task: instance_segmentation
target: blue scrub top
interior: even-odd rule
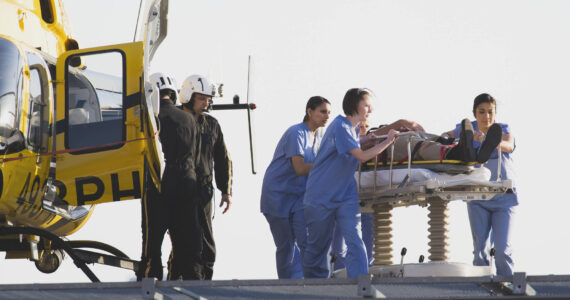
[[[265,173],[263,183],[261,197],[261,212],[270,215],[280,217],[288,217],[291,212],[302,210],[302,202],[307,180],[307,176],[298,176],[295,171],[290,157],[299,155],[303,157],[305,163],[313,163],[315,159],[314,139],[308,126],[304,123],[300,123],[290,127],[282,136],[277,146],[272,160]]]
[[[518,204],[518,199],[515,186],[516,186],[515,179],[514,163],[511,155],[512,153],[501,152],[501,177],[503,180],[508,179],[512,180],[514,193],[509,193],[501,195],[497,195],[490,200],[507,200],[515,205]],[[498,157],[498,151],[496,148],[491,155],[489,160],[483,166],[491,171],[491,181],[495,181],[497,178],[497,168],[499,160]],[[496,123],[501,126],[503,134],[510,134],[511,130],[508,124],[500,123]],[[454,133],[455,138],[458,139],[460,135],[461,124],[457,124]],[[473,130],[477,131],[478,129],[477,121],[472,121]],[[473,141],[474,148],[478,148],[481,146],[481,142],[477,141]],[[515,152],[516,144],[512,151]]]
[[[348,201],[358,201],[357,185],[354,177],[354,173],[357,169],[358,165],[358,161],[349,151],[356,148],[360,148],[360,142],[358,132],[359,128],[353,128],[351,123],[344,117],[339,114],[329,126],[322,140],[319,151],[312,169],[308,178],[304,201],[304,205],[308,205],[315,206],[322,205],[328,208],[335,208]]]

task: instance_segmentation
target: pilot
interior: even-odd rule
[[[200,239],[195,239],[196,244],[201,245],[202,251],[200,259],[195,261],[202,266],[203,279],[212,280],[216,251],[212,228],[213,211],[212,200],[214,189],[212,184],[214,172],[217,189],[221,191],[221,198],[220,207],[224,207],[222,213],[226,213],[231,205],[232,181],[232,163],[224,141],[222,130],[217,120],[213,117],[206,113],[215,94],[214,86],[210,84],[207,78],[199,75],[193,75],[186,78],[182,84],[180,92],[180,100],[183,110],[196,121],[198,130],[198,149],[196,167],[196,172],[198,180],[198,192],[192,195],[193,199],[199,205],[198,218],[203,234]]]
[[[165,159],[165,168],[161,183],[161,192],[159,193],[151,182],[146,185],[148,189],[145,197],[141,200],[143,243],[140,268],[137,276],[139,280],[143,277],[155,277],[161,280],[163,276],[161,257],[161,248],[165,232],[169,230],[172,246],[172,250],[169,264],[176,265],[176,270],[169,270],[168,279],[202,279],[201,266],[199,262],[202,244],[194,242],[202,236],[201,228],[198,222],[198,204],[193,199],[197,192],[197,179],[195,170],[197,126],[195,121],[191,116],[175,107],[177,95],[174,78],[162,73],[155,73],[150,76],[151,82],[160,90],[160,111],[159,115],[160,127],[160,139]]]

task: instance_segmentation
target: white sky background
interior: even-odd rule
[[[535,274],[570,274],[570,263],[564,256],[570,252],[568,212],[570,205],[565,194],[567,160],[563,154],[570,145],[565,134],[570,82],[570,1],[378,1],[366,0],[336,1],[174,1],[170,3],[168,36],[155,55],[151,71],[171,72],[180,84],[187,75],[202,74],[224,84],[225,98],[215,101],[228,104],[235,93],[246,99],[248,54],[253,58],[251,101],[259,105],[254,114],[258,175],[251,175],[246,111],[214,112],[221,124],[234,164],[234,185],[233,206],[224,216],[218,208],[215,213],[214,230],[218,252],[213,279],[259,279],[276,278],[273,241],[266,221],[258,210],[263,175],[279,139],[286,128],[302,120],[306,102],[312,95],[321,95],[332,101],[332,117],[342,113],[342,99],[346,90],[353,87],[369,87],[376,93],[372,124],[389,123],[400,118],[415,120],[430,132],[439,133],[452,129],[464,117],[472,118],[472,101],[479,93],[488,92],[498,100],[498,122],[510,123],[517,146],[514,154],[520,199],[513,230],[515,270]],[[78,1],[64,0],[75,36],[81,48],[132,41],[139,1]],[[111,244],[136,259],[140,259],[141,237],[139,200],[99,206],[86,226],[69,239],[95,240]],[[406,262],[416,262],[420,254],[427,256],[427,208],[411,207],[393,209],[394,262],[399,262],[400,247],[408,247]],[[0,260],[0,282],[84,282],[89,280],[69,259],[52,275],[43,275],[29,262],[21,260]],[[451,203],[449,213],[450,261],[470,263],[472,247],[465,202]],[[102,281],[121,281],[134,279],[132,272],[104,266],[91,267]],[[170,246],[166,241],[164,263]]]

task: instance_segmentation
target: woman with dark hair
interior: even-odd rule
[[[361,274],[368,274],[368,260],[360,229],[361,217],[356,184],[354,176],[359,161],[364,162],[374,157],[386,149],[396,138],[397,131],[389,130],[386,140],[367,150],[360,149],[359,124],[368,120],[369,115],[372,111],[371,102],[371,92],[367,89],[354,88],[347,91],[343,101],[343,110],[346,116],[337,116],[327,129],[322,141],[320,149],[308,179],[303,204],[308,233],[305,253],[303,259],[303,271],[305,278],[325,278],[329,276],[329,268],[327,262],[327,254],[330,249],[335,223],[340,230],[346,242],[348,250],[345,263],[347,268],[348,277],[354,278]]]
[[[515,141],[508,124],[500,123],[495,123],[496,105],[495,99],[490,94],[481,94],[475,98],[473,106],[473,113],[476,120],[471,123],[474,132],[473,137],[474,149],[486,140],[486,136],[490,136],[493,130],[502,130],[502,138],[497,148],[501,150],[500,155],[496,149],[492,152],[488,161],[483,165],[491,171],[491,181],[498,180],[498,163],[501,162],[500,175],[501,180],[509,179],[513,181],[513,188],[504,194],[498,195],[489,200],[470,201],[467,205],[470,224],[473,238],[474,256],[473,264],[479,266],[489,265],[487,253],[487,241],[491,232],[491,247],[495,247],[495,262],[497,275],[509,276],[513,274],[513,261],[511,256],[512,252],[510,242],[510,230],[514,209],[518,204],[518,198],[514,182],[513,160],[511,154],[515,148]],[[454,130],[447,133],[451,138],[459,135],[460,125]]]
[[[272,161],[266,171],[263,182],[261,197],[261,211],[268,221],[276,247],[276,261],[278,278],[303,278],[301,262],[305,247],[306,235],[306,228],[302,204],[304,195],[307,176],[312,167],[316,154],[316,147],[320,141],[320,137],[316,133],[318,128],[325,126],[330,114],[330,101],[317,95],[309,99],[307,103],[303,122],[292,126],[283,134],[276,148]]]

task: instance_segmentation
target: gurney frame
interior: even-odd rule
[[[392,265],[392,244],[391,211],[393,207],[417,205],[428,208],[429,212],[428,217],[429,261],[446,261],[448,257],[447,214],[447,205],[449,201],[462,200],[467,202],[474,200],[489,200],[495,196],[512,190],[512,180],[501,180],[501,153],[499,148],[499,160],[496,181],[490,181],[463,179],[450,182],[441,182],[433,179],[420,182],[411,181],[411,170],[413,164],[418,165],[418,163],[412,163],[411,138],[414,135],[410,132],[399,133],[399,138],[408,138],[407,146],[408,158],[407,165],[408,173],[402,182],[395,185],[393,181],[394,151],[394,143],[390,146],[391,156],[389,167],[389,182],[387,186],[378,186],[376,181],[378,172],[378,155],[374,160],[374,183],[372,187],[362,187],[361,181],[363,162],[358,169],[358,192],[362,212],[372,212],[374,225],[374,265]],[[472,165],[462,163],[464,167],[474,169]],[[376,142],[387,136],[385,135],[377,137]],[[463,162],[457,161],[450,161],[455,164]],[[438,161],[426,163],[441,163]]]

